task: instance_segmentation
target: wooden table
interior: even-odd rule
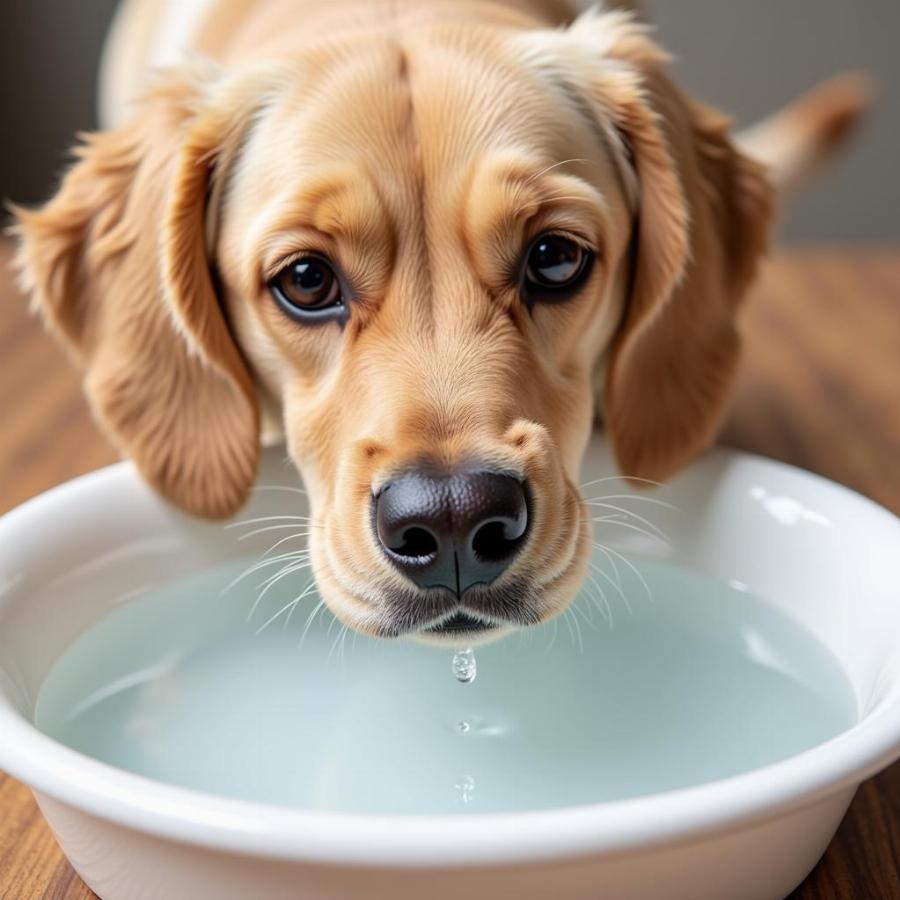
[[[888,248],[809,248],[780,253],[768,266],[744,316],[747,351],[733,407],[722,442],[808,468],[850,486],[900,514],[900,247]],[[5,413],[5,427],[0,430],[0,513],[54,484],[112,461],[115,457],[93,427],[73,373],[33,319],[29,319],[8,278],[0,276],[0,407]],[[791,900],[887,900],[900,897],[900,767],[899,763],[863,785],[824,859]],[[93,898],[64,860],[26,788],[0,773],[0,897],[14,900]],[[8,257],[10,248],[0,245],[0,263]]]

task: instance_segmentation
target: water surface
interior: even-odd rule
[[[496,812],[618,800],[710,781],[774,762],[825,741],[855,723],[856,706],[849,684],[835,660],[815,639],[765,603],[720,581],[661,561],[630,557],[644,581],[620,561],[617,573],[600,557],[595,561],[620,583],[623,596],[605,580],[612,625],[591,582],[567,617],[476,650],[479,677],[468,685],[453,678],[450,652],[405,641],[382,642],[343,632],[327,611],[308,619],[318,599],[310,592],[295,610],[258,629],[306,587],[307,576],[284,580],[269,591],[248,622],[260,577],[222,591],[247,565],[246,559],[203,572],[125,603],[81,636],[53,666],[39,696],[35,720],[43,731],[84,754],[154,779],[232,797],[305,808],[396,813]]]

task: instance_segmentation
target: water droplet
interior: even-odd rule
[[[452,661],[452,671],[456,679],[461,683],[467,684],[474,681],[477,673],[477,666],[475,656],[471,648],[458,651],[454,654]]]
[[[485,720],[477,716],[470,716],[452,723],[449,727],[458,734],[470,735],[472,739],[479,738],[497,738],[504,737],[509,734],[511,728],[505,723],[498,720]]]
[[[454,784],[454,788],[457,793],[460,802],[465,805],[469,804],[473,800],[475,789],[475,780],[470,776],[463,776]]]

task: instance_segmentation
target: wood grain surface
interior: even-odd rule
[[[743,317],[746,350],[740,380],[721,442],[808,468],[858,490],[900,514],[900,247],[817,248],[782,251],[769,263]],[[77,380],[58,349],[27,314],[6,270],[9,247],[0,245],[0,407],[5,425],[0,431],[0,513],[56,483],[115,460],[115,455],[95,430],[80,394]],[[863,785],[823,860],[790,900],[893,900],[900,897],[900,763]],[[0,897],[12,900],[80,900],[92,896],[64,860],[26,788],[0,773]]]

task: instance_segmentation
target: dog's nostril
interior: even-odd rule
[[[513,538],[507,537],[510,532],[515,533],[515,527],[504,521],[496,520],[485,523],[477,530],[472,540],[472,548],[477,558],[486,562],[503,562],[515,552],[524,537],[522,533]]]
[[[526,484],[510,475],[487,470],[434,475],[426,470],[399,474],[373,496],[372,521],[377,538],[393,566],[421,588],[442,587],[461,596],[474,584],[490,584],[503,573],[524,543],[529,520]]]
[[[389,547],[391,552],[399,556],[411,559],[422,559],[434,556],[438,551],[439,546],[436,538],[430,531],[421,527],[408,527],[402,534],[402,543],[397,546]]]

